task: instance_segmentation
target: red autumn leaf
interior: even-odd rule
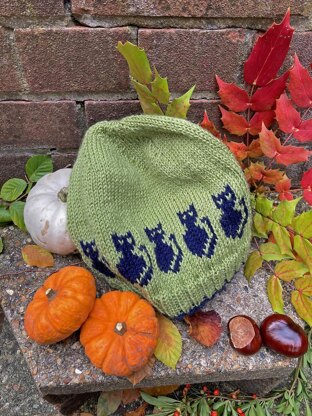
[[[261,162],[256,162],[258,163],[251,163],[249,167],[244,170],[245,175],[247,180],[249,183],[253,183],[257,181],[262,181],[265,183],[270,184],[274,184],[280,181],[284,178],[285,174],[281,171],[277,169],[266,169],[265,165]]]
[[[280,77],[276,79],[271,82],[266,86],[258,89],[256,91],[251,98],[251,109],[254,111],[261,111],[270,110],[274,105],[276,99],[280,97],[286,86],[286,82],[288,78],[289,73],[288,71]]]
[[[208,312],[200,311],[195,313],[194,315],[185,317],[185,321],[189,324],[189,335],[197,341],[202,344],[209,347],[215,344],[219,339],[221,335],[222,329],[221,322],[221,318],[219,314],[213,310]]]
[[[301,122],[301,118],[299,113],[293,106],[290,99],[289,100],[286,94],[282,94],[278,100],[276,100],[276,111],[275,109],[276,119],[279,124],[279,128],[286,133],[293,133],[297,129]]]
[[[241,136],[245,134],[247,132],[249,125],[246,119],[242,116],[227,110],[226,110],[220,106],[219,106],[222,116],[221,120],[222,120],[225,130],[226,129],[231,133],[235,135]]]
[[[290,92],[293,101],[299,106],[305,108],[312,106],[312,78],[309,73],[307,69],[302,66],[296,54],[295,53],[294,61],[294,65],[290,71],[288,88]]]
[[[205,109],[203,121],[200,123],[201,127],[213,134],[216,137],[221,139],[221,135],[220,133],[215,126],[215,125],[208,117],[206,110]]]
[[[301,185],[304,191],[303,192],[303,196],[306,201],[311,205],[312,205],[312,168],[311,168],[303,174],[301,182]]]
[[[262,126],[263,122],[267,128],[268,127],[270,126],[274,118],[274,111],[270,110],[271,111],[256,112],[252,118],[250,122],[250,126],[249,130],[251,135],[256,135],[260,133]]]
[[[260,138],[260,145],[262,150],[264,154],[270,158],[274,158],[278,164],[288,165],[305,161],[307,161],[309,157],[312,153],[304,148],[302,148],[295,146],[283,146],[278,138],[275,136],[274,132],[267,129],[263,123],[262,129],[259,136]]]
[[[245,111],[248,107],[249,99],[247,92],[236,85],[232,83],[227,83],[217,76],[216,75],[217,84],[218,82],[219,89],[218,93],[221,99],[223,104],[233,111],[237,112],[241,112]]]
[[[239,143],[232,141],[228,141],[230,142],[226,142],[227,147],[228,147],[238,161],[241,161],[248,157],[247,146],[243,143]]]
[[[291,180],[287,177],[284,178],[284,179],[276,183],[275,188],[275,189],[279,194],[279,199],[282,200],[292,200],[293,198],[293,196],[289,191],[291,187]]]
[[[263,152],[260,145],[260,140],[258,139],[256,139],[251,142],[251,143],[247,148],[247,153],[249,157],[254,158],[255,158],[263,156]]]
[[[293,136],[298,140],[302,142],[305,142],[312,141],[312,119],[308,119],[310,120],[304,120],[299,124],[298,128],[294,130]]]
[[[276,75],[282,64],[287,54],[294,29],[289,25],[290,21],[290,9],[288,9],[284,17],[283,21],[279,24],[274,23],[266,32],[263,36],[259,37],[251,53],[244,66],[244,78],[247,83],[259,86],[267,85]]]

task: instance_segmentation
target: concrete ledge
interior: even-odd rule
[[[35,292],[49,274],[65,265],[79,262],[79,256],[57,257],[55,267],[49,269],[41,270],[25,266],[21,257],[21,247],[29,242],[28,236],[12,227],[1,230],[5,241],[5,251],[0,257],[0,291],[2,308],[23,353],[37,387],[42,395],[74,394],[107,390],[115,390],[133,387],[126,378],[106,376],[98,369],[92,366],[79,343],[79,334],[76,333],[66,340],[57,344],[48,346],[39,346],[29,340],[24,330],[23,319],[25,308]],[[224,329],[223,335],[217,344],[211,348],[203,347],[187,335],[187,326],[182,322],[177,323],[183,339],[183,353],[175,371],[157,361],[154,370],[153,375],[143,380],[138,386],[149,386],[175,384],[243,380],[254,380],[286,377],[296,366],[297,360],[281,356],[262,348],[256,355],[249,357],[240,356],[230,347],[226,331],[226,325],[230,317],[242,313],[250,315],[259,323],[272,312],[265,291],[265,282],[270,274],[262,269],[254,278],[249,287],[242,273],[238,272],[223,292],[219,294],[207,305],[206,310],[215,309],[221,316]],[[97,282],[99,296],[109,288],[102,282]],[[298,321],[290,309],[286,312]]]

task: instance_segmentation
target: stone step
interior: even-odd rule
[[[54,345],[40,346],[30,340],[24,331],[23,316],[27,305],[35,292],[49,274],[61,267],[79,262],[79,256],[57,257],[54,268],[45,269],[31,268],[23,264],[20,248],[27,242],[27,235],[11,227],[3,231],[5,242],[5,252],[0,257],[0,285],[1,303],[4,313],[19,344],[38,389],[42,395],[77,394],[90,392],[131,388],[132,384],[125,378],[108,376],[93,366],[85,355],[79,341],[79,334],[75,333],[66,340]],[[211,348],[204,347],[188,336],[187,325],[183,322],[176,322],[183,338],[183,352],[175,370],[169,368],[157,361],[152,374],[136,386],[149,386],[191,383],[244,381],[253,380],[273,379],[286,378],[295,367],[298,360],[281,356],[263,347],[257,354],[248,357],[239,355],[229,344],[226,328],[228,320],[238,314],[246,314],[254,318],[259,323],[272,311],[266,295],[265,284],[269,274],[263,269],[257,273],[249,286],[241,271],[239,271],[225,289],[206,305],[206,310],[214,309],[220,314],[224,330],[219,342]],[[109,290],[104,282],[97,281],[98,296]],[[296,320],[292,310],[285,311]]]

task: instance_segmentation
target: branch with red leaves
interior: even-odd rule
[[[201,126],[209,131],[225,143],[238,160],[253,191],[257,193],[264,193],[273,189],[278,193],[281,200],[293,200],[291,185],[291,179],[286,175],[285,167],[290,165],[307,161],[312,154],[311,146],[304,147],[304,144],[312,141],[312,120],[309,116],[312,105],[312,78],[308,71],[301,64],[296,54],[292,68],[276,78],[288,52],[294,29],[290,25],[290,13],[288,9],[281,24],[274,23],[263,36],[259,37],[244,66],[244,77],[247,87],[242,88],[235,84],[223,81],[220,77],[216,76],[219,89],[218,93],[223,104],[220,108],[223,128],[229,132],[231,136],[222,135],[210,120],[206,111]],[[301,189],[305,200],[312,205],[312,168],[304,173],[301,182]],[[297,141],[299,145],[288,144],[291,140],[292,144]],[[302,117],[300,110],[304,109]]]

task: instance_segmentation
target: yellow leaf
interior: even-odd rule
[[[160,314],[158,314],[159,330],[159,336],[157,345],[154,354],[157,359],[169,367],[175,368],[177,363],[181,357],[182,349],[182,340],[181,335],[179,331],[172,321]]]
[[[308,267],[310,271],[311,275],[312,273],[312,244],[306,239],[298,235],[297,234],[294,238],[294,248],[296,252],[301,258]]]
[[[292,292],[291,297],[291,301],[296,310],[297,314],[311,326],[312,326],[312,300],[308,297],[296,290]]]
[[[304,295],[308,296],[312,296],[312,276],[308,275],[310,276],[305,276],[297,280],[296,279],[295,285],[296,289],[300,292],[301,291]]]
[[[278,246],[282,254],[285,254],[289,256],[294,258],[295,257],[292,252],[292,247],[289,234],[285,227],[283,227],[275,223],[273,224],[272,230],[276,243]]]
[[[45,249],[36,245],[27,245],[22,248],[22,256],[26,264],[32,266],[41,267],[39,268],[52,267],[54,264],[54,259],[51,253]]]
[[[309,272],[307,267],[304,263],[296,261],[297,260],[283,260],[275,266],[275,270],[274,271],[277,277],[284,281],[290,281],[297,278],[302,277],[305,273]]]
[[[253,276],[258,269],[262,267],[262,265],[263,261],[259,252],[260,251],[253,251],[249,256],[245,264],[244,269],[244,274],[248,281],[250,281]]]
[[[277,276],[273,275],[268,281],[267,285],[267,289],[268,297],[272,307],[273,311],[279,313],[284,314],[284,304],[282,296],[282,286]]]

